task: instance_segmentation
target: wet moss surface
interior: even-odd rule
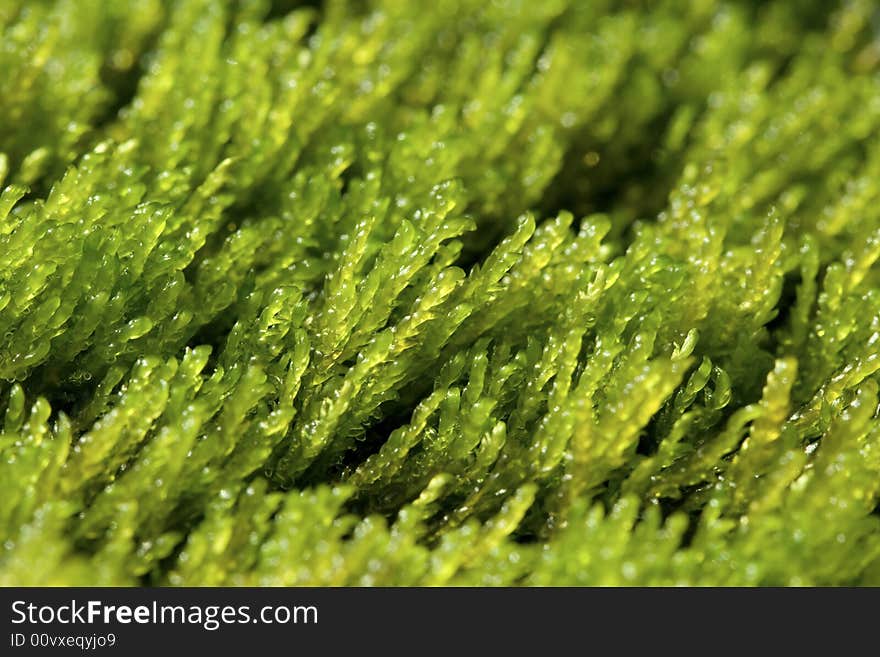
[[[0,7],[0,549],[0,585],[880,585],[880,376],[880,16],[873,2],[483,0],[275,2],[255,0],[6,0]]]

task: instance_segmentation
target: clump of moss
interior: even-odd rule
[[[0,15],[0,412],[0,584],[306,585],[725,585],[880,584],[880,266],[880,31],[873,1],[754,3],[738,0],[607,2],[497,0],[271,2],[259,0],[5,0]]]

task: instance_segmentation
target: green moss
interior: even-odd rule
[[[311,585],[880,585],[880,183],[880,51],[874,2],[751,2],[744,0],[638,2],[328,1],[316,7],[256,0],[7,0],[0,16],[0,584]]]

